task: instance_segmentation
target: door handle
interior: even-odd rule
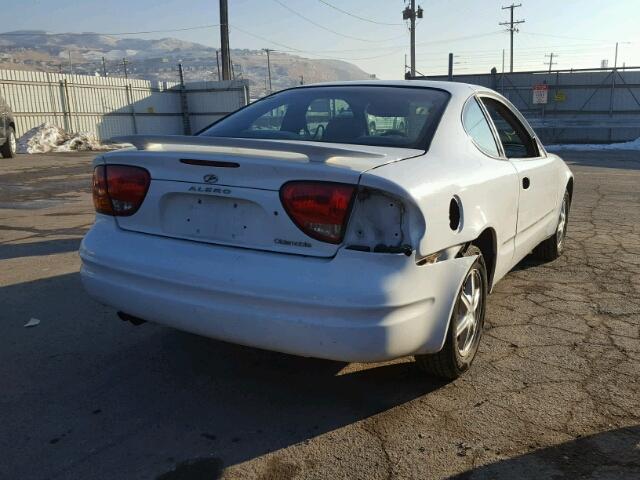
[[[530,180],[528,177],[524,177],[522,180],[522,185],[523,189],[528,189],[530,185]]]

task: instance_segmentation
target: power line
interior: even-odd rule
[[[254,34],[250,32],[233,25],[230,25],[231,28],[239,31],[245,34],[261,40],[271,44],[283,47],[286,50],[271,50],[283,53],[289,53],[294,52],[299,54],[314,55],[326,59],[349,61],[367,60],[379,58],[396,54],[398,50],[379,55],[356,58],[350,58],[329,56],[323,55],[321,51],[315,52],[317,51],[303,50],[281,43],[274,41],[262,36]],[[402,49],[405,46],[397,46],[392,48]],[[365,49],[369,51],[371,49]]]
[[[416,42],[416,46],[423,45],[435,45],[444,43],[448,44],[454,42],[500,34],[500,32],[491,31],[491,32],[481,33],[439,40],[431,41]],[[328,50],[314,50],[290,49],[293,51],[304,53],[321,53],[325,52],[329,53],[344,52],[371,51],[371,47],[367,47],[363,48]],[[399,49],[404,49],[406,45],[401,45],[397,44],[384,47],[374,47],[378,50]],[[260,38],[273,44],[274,42],[264,37],[259,37],[248,32],[243,32],[258,38]],[[279,50],[281,51],[286,53],[286,50]]]
[[[344,10],[324,0],[317,0],[321,3],[335,10],[347,15],[358,19],[367,22],[379,25],[396,26],[401,26],[405,24],[401,23],[394,23],[382,22],[366,18],[352,13]]]
[[[273,0],[273,1],[300,18],[317,27],[324,30],[339,36],[355,40],[373,43],[379,42],[383,42],[399,38],[404,36],[404,34],[400,36],[384,39],[375,40],[362,38],[349,35],[343,33],[329,28],[303,15],[290,7],[279,0]]]
[[[564,39],[579,40],[584,41],[588,41],[596,43],[612,42],[612,40],[594,39],[575,37],[560,35],[532,32],[526,31],[528,32],[521,32],[526,35],[539,36],[555,38]],[[619,42],[624,43],[630,44],[635,42]]]
[[[262,36],[258,35],[243,29],[235,25],[229,24],[230,28],[237,30],[247,35],[266,42],[275,45],[282,47],[289,50],[301,53],[305,53],[305,51],[282,43],[280,43]]]
[[[99,35],[110,36],[119,36],[158,33],[166,33],[206,29],[219,27],[221,24],[211,24],[205,25],[191,27],[187,27],[175,29],[142,31],[132,32],[117,32],[113,33],[97,32],[72,32],[62,33],[40,32],[10,32],[0,33],[0,36],[64,36],[68,35],[79,36],[95,36]]]

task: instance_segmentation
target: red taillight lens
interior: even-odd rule
[[[93,199],[95,208],[98,213],[117,216],[131,216],[138,210],[146,195],[150,182],[150,176],[147,170],[139,167],[123,165],[99,165],[93,171]]]
[[[337,244],[342,241],[345,231],[355,191],[355,186],[337,183],[296,181],[287,183],[281,188],[280,193],[282,203],[289,216],[300,229],[312,238],[330,243]]]
[[[105,171],[105,165],[100,165],[95,168],[93,172],[92,185],[93,201],[96,212],[109,215],[114,215],[110,200],[108,195]]]

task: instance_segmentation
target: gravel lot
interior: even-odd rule
[[[545,266],[526,260],[499,284],[489,299],[486,330],[478,360],[467,376],[448,385],[423,377],[408,359],[377,365],[346,364],[294,357],[221,343],[151,324],[135,327],[117,320],[114,311],[89,299],[79,283],[77,250],[82,236],[94,218],[89,190],[90,154],[20,156],[0,164],[0,479],[170,479],[237,478],[286,479],[300,478],[421,479],[442,478],[639,479],[640,471],[640,152],[564,153],[577,177],[565,257]],[[32,317],[42,321],[37,327],[23,328]]]

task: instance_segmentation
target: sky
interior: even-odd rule
[[[398,0],[229,0],[230,48],[270,48],[310,58],[328,58],[346,60],[383,79],[402,78],[406,56],[409,52],[409,33],[401,17],[406,1]],[[517,0],[523,6],[515,10],[515,19],[525,19],[515,36],[514,70],[535,70],[548,68],[546,55],[554,52],[554,68],[582,68],[600,66],[601,59],[607,59],[611,67],[614,63],[615,45],[619,41],[618,65],[640,66],[640,0]],[[88,32],[112,33],[178,29],[218,24],[219,20],[218,0],[0,0],[4,18],[10,19],[10,30],[43,30],[54,33],[71,32]],[[485,73],[494,66],[501,72],[504,48],[508,70],[509,54],[509,33],[497,23],[507,20],[509,11],[500,8],[512,2],[492,0],[417,0],[424,11],[424,18],[418,21],[416,32],[416,69],[424,75],[446,74],[449,51],[454,53],[454,73]],[[135,35],[147,39],[172,37],[216,47],[220,45],[220,32],[216,26],[191,30]],[[332,5],[348,13],[339,12]]]

